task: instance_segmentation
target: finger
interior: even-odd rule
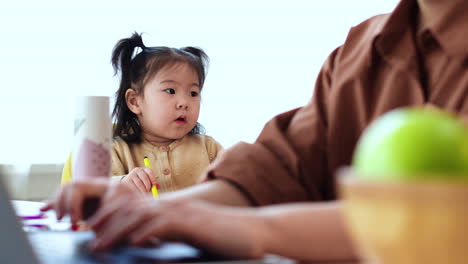
[[[142,169],[144,170],[139,170],[137,173],[138,176],[145,186],[146,193],[147,192],[151,189],[152,184],[151,182],[151,178],[150,173],[149,175],[147,169]]]
[[[138,228],[129,236],[130,242],[132,244],[138,246],[140,246],[152,238],[155,237],[162,239],[164,236],[164,232],[165,228],[163,227],[167,225],[167,224],[163,222],[163,220],[156,220],[152,223],[145,223],[143,224]]]
[[[137,227],[147,220],[152,218],[149,213],[141,211],[137,211],[132,208],[126,208],[115,213],[115,215],[111,218],[109,220],[105,227],[105,230],[102,230],[96,234],[96,239],[92,245],[92,250],[98,251],[107,249],[111,248],[122,240]],[[126,219],[123,223],[120,219]]]
[[[52,210],[56,211],[54,212],[57,219],[58,219],[58,212],[57,214],[58,207],[57,203],[59,199],[59,197],[62,191],[66,186],[67,185],[63,185],[62,187],[58,189],[58,190],[54,195],[52,199],[48,201],[46,205],[41,208],[41,211],[45,211]]]
[[[155,219],[150,219],[150,220],[140,224],[129,237],[131,243],[134,245],[140,246],[144,244],[148,241],[156,237],[163,240],[177,240],[174,238],[180,238],[182,232],[171,219],[163,216],[159,217],[161,218]]]
[[[88,224],[92,229],[97,230],[101,229],[103,225],[107,222],[118,209],[122,207],[123,204],[127,204],[128,202],[128,196],[121,196],[123,197],[119,197],[114,200],[108,200],[106,205],[99,208],[97,212],[88,220]],[[119,220],[122,221],[122,219]]]
[[[64,200],[67,192],[66,189],[68,189],[69,185],[65,185],[59,192],[56,198],[55,199],[54,208],[56,215],[57,220],[61,220],[65,213],[64,204],[65,203]]]
[[[158,184],[155,176],[153,170],[152,170],[148,168],[144,168],[144,169],[150,180],[151,185],[156,185]]]
[[[67,204],[68,206],[68,212],[69,212],[71,216],[71,220],[72,224],[74,224],[81,220],[82,220],[83,197],[82,193],[78,190],[74,189],[71,193],[67,198],[68,198]]]
[[[53,201],[49,201],[47,202],[46,203],[46,204],[40,208],[40,211],[43,212],[51,210],[53,207]]]
[[[154,199],[151,208],[152,213],[153,211],[153,217],[147,221],[139,225],[135,230],[130,237],[131,242],[136,245],[142,245],[147,241],[155,237],[162,239],[167,239],[174,240],[175,237],[179,237],[184,228],[180,222],[187,222],[184,220],[180,221],[181,212],[172,206],[172,203],[166,203],[166,201],[154,202]],[[166,210],[169,208],[174,210]]]
[[[145,185],[144,184],[138,176],[139,175],[135,175],[135,177],[132,177],[132,181],[135,186],[136,186],[139,191],[143,193],[147,192],[146,189]]]
[[[43,212],[48,211],[52,209],[54,209],[58,196],[59,195],[61,191],[64,186],[62,186],[62,187],[57,190],[59,191],[56,191],[52,199],[46,201],[45,205],[40,208],[39,210]]]
[[[107,218],[106,222],[99,227],[99,229],[94,229],[96,233],[96,239],[93,245],[93,250],[102,250],[111,247],[123,238],[128,236],[129,233],[136,228],[141,225],[142,222],[154,220],[160,212],[160,211],[152,196],[150,200],[147,196],[132,196],[135,198],[129,201],[128,198],[121,199],[120,204],[124,203],[128,206],[123,207],[119,206],[112,215]],[[123,224],[122,219],[126,219],[125,220]]]
[[[155,214],[152,220],[141,225],[131,234],[130,241],[136,245],[141,245],[155,237],[164,240],[171,240],[198,243],[206,243],[208,238],[210,235],[206,229],[201,228],[205,223],[209,223],[214,214],[203,212],[207,210],[205,209],[199,204],[188,201],[180,200],[165,200],[161,199],[153,205]],[[187,217],[181,218],[182,215],[190,216],[191,215],[197,217]]]

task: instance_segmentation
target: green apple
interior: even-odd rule
[[[357,145],[353,159],[353,166],[362,178],[376,180],[410,180],[447,178],[468,180],[468,131],[464,123],[448,112],[418,108],[402,108],[388,112],[370,124],[361,137]]]

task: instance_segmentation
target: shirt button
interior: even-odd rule
[[[166,175],[170,174],[170,169],[164,169],[163,172],[164,175]]]
[[[161,149],[161,151],[166,152],[170,149],[166,146],[162,146]]]

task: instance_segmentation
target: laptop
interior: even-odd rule
[[[267,263],[291,263],[290,260],[272,256],[259,260],[239,260],[227,259],[204,251],[187,244],[171,242],[163,242],[156,247],[141,247],[123,246],[108,252],[100,253],[91,253],[86,245],[94,238],[94,233],[90,231],[84,232],[62,231],[44,231],[24,232],[21,219],[17,216],[8,194],[0,173],[0,263],[29,263],[33,264],[66,263],[94,264],[99,263],[139,264],[148,263],[238,263],[246,264]]]

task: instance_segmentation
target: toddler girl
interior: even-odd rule
[[[115,121],[112,151],[112,170],[113,180],[117,180],[122,184],[126,184],[141,192],[150,192],[152,185],[159,185],[158,192],[173,191],[196,184],[201,173],[215,159],[222,146],[210,136],[204,135],[204,128],[197,122],[200,109],[200,94],[205,80],[208,57],[201,49],[193,47],[173,48],[160,46],[156,47],[145,47],[140,34],[134,33],[131,37],[120,40],[114,48],[112,55],[112,64],[116,73],[120,72],[120,85],[117,92],[113,115]],[[152,169],[145,167],[145,156],[149,159]]]

